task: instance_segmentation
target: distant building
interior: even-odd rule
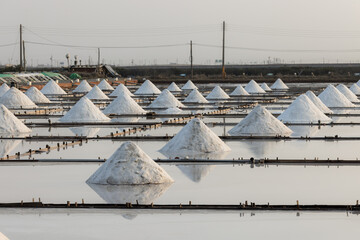
[[[107,77],[121,77],[121,75],[116,72],[110,65],[74,65],[69,67],[71,72],[82,73],[94,73],[98,75],[98,76]]]

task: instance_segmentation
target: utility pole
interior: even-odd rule
[[[191,69],[191,80],[193,80],[193,60],[192,45],[192,41],[190,41],[190,55]]]
[[[226,78],[225,65],[225,21],[223,21],[223,39],[222,54],[222,79],[224,80]]]
[[[24,39],[22,43],[23,47],[23,68],[24,66],[23,70],[26,71],[26,60],[25,47],[25,43]]]
[[[98,66],[100,69],[100,48],[98,48]]]
[[[22,31],[23,33],[22,28],[22,24],[20,24],[20,43],[19,41],[20,45],[20,66],[19,71],[21,72],[23,68],[23,46]]]

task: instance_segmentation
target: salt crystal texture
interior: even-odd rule
[[[215,88],[210,92],[206,98],[208,100],[215,100],[228,99],[230,98],[228,94],[226,94],[224,90],[219,86],[215,86]]]
[[[311,91],[310,90],[305,93],[308,98],[309,96],[309,98],[315,105],[316,106],[324,113],[327,114],[332,114],[333,112]]]
[[[329,84],[327,88],[320,94],[318,96],[321,101],[328,107],[338,107],[336,108],[343,107],[355,107],[355,106],[350,100],[331,84]]]
[[[103,79],[97,86],[103,91],[113,91],[114,89],[108,82],[106,79]]]
[[[66,93],[55,81],[51,79],[41,90],[41,92],[45,95],[65,95]]]
[[[246,85],[245,89],[247,92],[251,94],[266,93],[265,90],[262,89],[256,82],[257,81],[252,80]]]
[[[244,96],[251,95],[239,84],[234,90],[231,94],[230,92],[230,96]]]
[[[161,92],[161,94],[147,107],[150,108],[165,108],[180,107],[184,107],[184,105],[178,100],[175,97],[169,90],[165,89]]]
[[[51,103],[51,101],[40,91],[35,87],[30,87],[25,93],[25,95],[29,97],[29,99],[33,101],[35,103]]]
[[[74,122],[72,123],[81,122],[105,122],[110,121],[110,118],[109,118],[101,112],[99,108],[94,105],[88,98],[84,96],[58,121],[63,122]]]
[[[191,91],[189,95],[185,98],[183,102],[186,103],[208,103],[208,100],[196,89],[195,89]]]
[[[336,88],[346,97],[352,102],[359,102],[359,101],[356,95],[343,84],[339,84]]]
[[[13,87],[7,91],[0,99],[0,104],[2,104],[6,106],[8,108],[35,108],[37,107],[33,101],[31,101],[29,97],[28,97],[22,92],[16,88],[14,87]]]
[[[1,97],[11,88],[5,83],[3,83],[0,88],[0,97]]]
[[[101,100],[105,100],[110,98],[104,94],[106,93],[102,92],[102,91],[99,87],[95,85],[95,86],[91,89],[92,90],[85,95],[88,99]]]
[[[354,83],[350,88],[350,89],[354,94],[359,95],[360,95],[360,88],[358,84]],[[1,92],[0,95],[1,97]]]
[[[122,95],[124,93],[128,94],[130,96],[134,96],[134,94],[132,94],[128,88],[123,84],[121,84],[123,83],[119,84],[116,88],[109,96],[117,96],[115,97]]]
[[[171,92],[181,92],[182,90],[177,86],[175,82],[172,82],[168,87],[167,89]]]
[[[7,109],[4,105],[0,104],[0,132],[3,133],[28,133],[32,131],[27,127],[26,127],[24,123],[20,120],[11,112]]]
[[[265,82],[261,84],[261,88],[266,91],[272,91],[272,90]]]
[[[133,142],[124,142],[116,151],[87,181],[87,183],[95,184],[126,185],[154,184],[169,183],[173,182],[173,179],[168,175],[164,169],[155,162]]]
[[[140,106],[136,103],[134,99],[131,98],[128,94],[124,93],[123,94],[119,96],[103,110],[104,115],[105,114],[115,114],[119,115],[124,114],[143,114],[147,112]]]
[[[190,80],[188,80],[185,85],[180,89],[185,90],[189,90],[198,89],[194,83]]]
[[[137,95],[156,95],[161,93],[161,92],[150,80],[146,80],[134,94]]]
[[[71,92],[76,93],[89,93],[87,92],[91,91],[92,88],[86,80],[82,80],[80,84]]]
[[[316,106],[305,94],[302,94],[294,100],[292,104],[278,117],[278,119],[285,123],[318,123],[319,121],[322,123],[330,123],[332,120],[328,117],[318,108]]]
[[[287,90],[289,89],[287,85],[279,78],[275,81],[275,82],[270,88],[273,90]]]
[[[279,120],[272,115],[265,107],[258,105],[242,120],[234,127],[227,133],[233,136],[290,136],[293,131],[286,126]]]

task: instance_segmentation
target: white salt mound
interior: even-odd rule
[[[359,101],[356,95],[343,84],[339,84],[336,88],[352,102],[359,102]]]
[[[75,135],[80,136],[85,136],[90,138],[91,137],[95,137],[100,130],[100,128],[86,127],[72,127],[70,128],[69,128]]]
[[[354,94],[359,95],[360,95],[360,88],[358,84],[354,83],[350,88],[350,89]],[[0,95],[1,97],[1,92]]]
[[[227,94],[226,94],[224,90],[219,86],[215,86],[215,88],[210,92],[206,98],[206,99],[210,100],[211,99],[217,100],[224,99],[228,99],[231,97]]]
[[[128,88],[123,84],[121,84],[123,83],[119,84],[116,88],[109,96],[117,96],[115,97],[122,95],[124,93],[128,94],[130,96],[134,96],[134,94],[132,94]]]
[[[185,85],[180,89],[185,90],[189,90],[198,89],[194,83],[190,80],[188,80]]]
[[[322,123],[330,123],[332,120],[328,117],[318,108],[316,106],[305,94],[302,94],[294,100],[290,106],[278,117],[279,120],[285,123],[318,123],[319,120]]]
[[[228,132],[231,136],[278,136],[276,135],[285,136],[289,136],[292,134],[292,130],[285,126],[281,121],[276,118],[264,107],[257,105],[247,116]]]
[[[94,105],[88,98],[84,96],[58,121],[63,122],[105,122],[110,121],[110,118],[109,118],[101,112],[99,108]]]
[[[356,84],[360,86],[360,81],[359,79],[356,83]]]
[[[29,97],[29,99],[33,101],[35,103],[51,103],[51,101],[40,91],[35,87],[30,87],[25,93],[25,95]]]
[[[3,133],[27,133],[31,132],[31,130],[23,124],[23,122],[17,118],[14,114],[7,109],[4,105],[0,104],[0,132]]]
[[[320,94],[318,96],[321,101],[328,107],[355,107],[355,106],[350,100],[331,84],[329,84],[327,88]]]
[[[181,92],[182,90],[177,86],[175,82],[172,82],[168,87],[167,89],[171,92]]]
[[[3,83],[0,88],[0,97],[1,97],[11,88],[5,83]]]
[[[166,172],[163,168],[156,163],[134,143],[130,142],[124,142],[116,151],[88,180],[87,183],[96,184],[101,184],[120,185],[125,184],[129,185],[170,183],[174,181]]]
[[[279,77],[275,82],[270,88],[273,90],[285,90],[289,89],[287,85],[286,85]]]
[[[45,95],[62,95],[67,93],[55,82],[55,81],[51,79],[41,90],[41,92]]]
[[[92,90],[85,95],[88,99],[103,100],[109,99],[109,97],[104,94],[100,88],[96,85],[91,89]]]
[[[180,114],[184,112],[180,109],[176,107],[172,107],[174,108],[169,108],[165,110],[159,112],[159,113],[164,114]]]
[[[87,92],[91,91],[92,87],[90,85],[86,80],[82,80],[80,84],[71,92],[76,93],[89,93]]]
[[[146,80],[134,94],[137,95],[153,95],[160,94],[161,92],[150,80]]]
[[[272,91],[272,90],[265,82],[263,83],[262,83],[260,87],[264,90],[267,91]]]
[[[262,89],[256,82],[257,81],[252,80],[246,85],[245,89],[247,92],[251,94],[266,93],[265,90]]]
[[[165,108],[180,107],[184,107],[184,105],[178,100],[175,97],[169,90],[165,89],[161,92],[161,94],[147,107],[150,108]]]
[[[190,155],[193,156],[200,155],[206,153],[226,152],[231,150],[223,141],[198,118],[194,118],[175,135],[160,151],[162,153],[167,156],[172,157],[185,157]]]
[[[197,89],[193,89],[190,93],[184,100],[183,102],[188,103],[208,103],[208,101]]]
[[[333,112],[311,91],[310,90],[305,93],[305,94],[315,105],[316,106],[324,113],[327,114],[332,114]]]
[[[114,89],[108,82],[106,79],[103,79],[97,86],[103,91],[113,91]]]
[[[231,94],[230,92],[230,96],[242,96],[251,95],[239,84],[234,90]]]
[[[7,91],[0,99],[0,104],[2,104],[6,106],[8,108],[33,108],[37,107],[34,102],[29,99],[25,94],[16,88],[14,87],[13,87]]]
[[[124,114],[143,114],[147,112],[140,106],[136,103],[134,99],[130,98],[132,97],[125,93],[123,93],[123,94],[119,96],[106,107],[103,111],[104,114],[115,114],[119,115]]]

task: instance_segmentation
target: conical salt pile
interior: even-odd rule
[[[8,108],[33,108],[37,107],[34,102],[33,102],[22,92],[16,88],[14,87],[13,87],[7,91],[0,99],[0,104],[2,104],[6,106]]]
[[[153,184],[170,183],[174,180],[168,175],[164,169],[155,162],[133,142],[125,142],[115,152],[86,182],[91,184],[130,185]]]
[[[223,141],[198,118],[194,118],[175,135],[160,151],[162,153],[167,156],[172,157],[184,157],[190,155],[192,156],[200,154],[199,155],[206,153],[225,152],[231,150]]]
[[[230,92],[230,96],[244,96],[251,95],[239,84],[234,90],[231,94]]]
[[[356,95],[360,95],[360,88],[358,84],[354,83],[350,88],[351,91]],[[1,97],[1,92],[0,95]]]
[[[92,88],[86,80],[84,80],[71,92],[76,93],[89,93],[87,92],[91,91]]]
[[[112,91],[115,89],[108,83],[109,82],[105,80],[107,79],[103,79],[97,86],[103,91]]]
[[[250,94],[255,94],[262,93],[266,93],[265,90],[262,89],[256,82],[257,81],[252,80],[246,85],[245,90]]]
[[[272,91],[272,90],[265,82],[263,83],[262,83],[260,87],[264,90],[267,91]]]
[[[275,81],[275,82],[270,88],[273,90],[287,90],[289,89],[287,85],[279,78]]]
[[[150,108],[165,108],[180,107],[184,107],[184,105],[178,100],[175,97],[169,90],[165,89],[164,89],[160,95],[147,107]]]
[[[103,100],[109,99],[109,97],[104,94],[100,88],[96,85],[91,89],[92,90],[85,95],[88,99]]]
[[[311,91],[310,90],[305,93],[305,94],[315,105],[316,106],[324,113],[327,114],[332,114],[333,112]]]
[[[167,89],[171,92],[181,92],[182,90],[177,86],[175,82],[172,82],[168,87]]]
[[[325,115],[320,109],[316,107],[314,103],[304,94],[302,94],[294,100],[292,104],[278,117],[279,120],[285,123],[318,123],[320,120],[320,123],[330,123],[332,120]]]
[[[146,80],[141,86],[134,94],[137,95],[153,95],[160,94],[161,92],[150,80]]]
[[[55,82],[55,81],[51,79],[41,90],[41,92],[45,95],[63,95],[67,93]]]
[[[75,122],[73,123],[80,122],[105,122],[110,121],[110,118],[109,118],[102,113],[99,108],[94,105],[88,98],[84,96],[58,121],[63,122]]]
[[[349,101],[345,95],[344,95],[337,89],[331,84],[329,84],[327,88],[320,94],[318,96],[321,101],[328,107],[355,107],[355,106],[350,100]]]
[[[0,104],[0,132],[3,133],[26,133],[31,132],[31,130],[23,124],[23,122],[17,118],[14,114],[7,109],[4,105]]]
[[[40,91],[35,87],[30,87],[25,93],[25,95],[29,97],[29,99],[33,101],[35,103],[51,103],[51,101]]]
[[[116,99],[107,106],[103,111],[104,114],[114,114],[118,115],[125,114],[142,114],[146,113],[146,111],[142,109],[142,107],[137,104],[134,99],[131,98],[128,94],[124,93],[116,98]]]
[[[190,80],[188,80],[185,85],[180,89],[185,90],[189,90],[198,89],[194,83]]]
[[[120,83],[116,88],[109,96],[117,96],[115,97],[122,95],[124,93],[128,94],[129,96],[133,96],[135,95],[130,92],[130,91],[124,84]]]
[[[352,102],[359,102],[359,100],[355,94],[351,91],[343,84],[339,84],[336,88]]]
[[[185,98],[183,102],[188,103],[208,103],[208,101],[197,89],[193,89],[189,95]]]
[[[357,86],[358,84],[360,88],[360,80],[359,80],[356,82]]]
[[[208,95],[206,98],[206,99],[211,100],[209,99],[213,100],[228,99],[231,97],[219,86],[216,86]]]
[[[164,114],[180,114],[184,112],[180,109],[176,107],[172,107],[174,108],[169,108],[165,110],[161,111],[159,111],[159,113]]]
[[[0,97],[1,97],[11,88],[5,83],[3,83],[0,88]]]
[[[289,136],[292,134],[292,130],[285,126],[281,121],[276,118],[264,107],[258,105],[241,121],[237,125],[231,129],[228,133],[233,136]]]

